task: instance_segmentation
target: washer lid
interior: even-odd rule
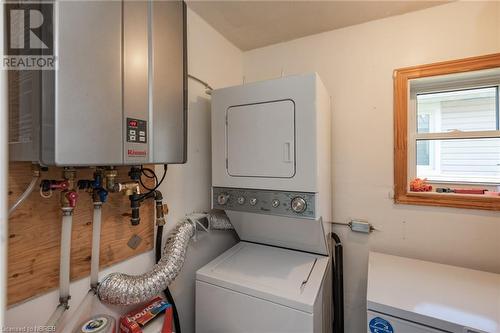
[[[329,257],[251,243],[241,242],[196,272],[196,279],[228,289],[263,299],[310,313],[314,312],[313,307],[326,274]]]

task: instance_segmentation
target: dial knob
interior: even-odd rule
[[[246,200],[245,197],[241,196],[240,195],[237,199],[238,204],[242,205],[244,204]]]
[[[249,202],[251,204],[249,205],[255,206],[257,203],[257,199],[255,198],[251,198]]]
[[[291,206],[292,210],[296,213],[302,213],[306,210],[307,206],[307,202],[301,197],[294,197],[291,202]]]
[[[273,199],[272,202],[272,207],[276,208],[277,207],[280,205],[280,201],[277,199]]]
[[[224,205],[229,201],[229,197],[230,197],[228,193],[220,193],[217,198],[217,201],[219,205]]]

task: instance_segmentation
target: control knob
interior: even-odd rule
[[[291,206],[292,210],[296,213],[302,213],[306,210],[307,206],[307,202],[301,197],[294,197],[291,202]]]
[[[244,204],[246,200],[244,196],[239,196],[237,199],[238,204],[242,205]]]
[[[229,201],[229,197],[230,197],[228,193],[220,193],[217,198],[217,201],[219,205],[224,205]]]
[[[250,205],[255,206],[257,203],[257,199],[255,198],[251,198],[250,201]]]

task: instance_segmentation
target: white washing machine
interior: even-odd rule
[[[323,309],[323,300],[329,302],[329,292],[323,288],[325,278],[328,274],[329,261],[328,257],[242,241],[197,272],[196,287],[196,310],[197,332],[321,332]]]
[[[500,275],[491,273],[389,255],[374,252],[370,252],[369,262],[367,301],[367,333],[500,333]]]
[[[223,333],[248,332],[331,332],[331,278],[329,240],[331,212],[331,132],[330,97],[317,74],[306,74],[215,90],[212,96],[212,207],[225,210],[242,241],[198,271],[196,277],[196,329],[198,333],[211,332]]]

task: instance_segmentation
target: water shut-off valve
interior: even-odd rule
[[[90,180],[78,180],[78,188],[81,190],[86,190],[90,192],[92,196],[94,203],[105,203],[108,196],[108,192],[103,186],[103,176],[101,170],[99,170],[94,173],[94,179]]]
[[[65,213],[71,214],[76,205],[78,197],[75,186],[76,172],[73,168],[65,168],[63,171],[63,179],[57,180],[49,179],[45,179],[41,181],[40,186],[40,193],[42,197],[47,198],[52,196],[53,191],[61,191],[60,200],[61,208]]]
[[[43,180],[42,180],[40,185],[41,189],[42,192],[47,194],[54,190],[64,190],[68,188],[70,183],[66,180],[49,180],[45,179]]]

